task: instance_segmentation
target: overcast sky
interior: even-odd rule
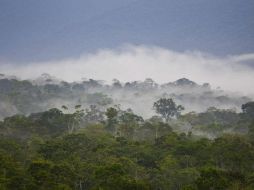
[[[103,48],[116,48],[126,44],[157,46],[176,51],[191,51],[196,50],[220,56],[231,54],[244,54],[254,52],[254,0],[0,0],[0,60],[7,62],[16,62],[39,61],[75,57],[88,52],[94,52]]]
[[[151,77],[161,83],[179,78],[186,77],[197,82],[209,82],[215,86],[220,86],[228,90],[254,92],[252,85],[254,81],[254,0],[0,0],[0,73],[14,74],[23,78],[35,77],[45,72],[66,80],[77,80],[84,77],[108,80],[115,78],[123,80],[141,80],[147,77]]]

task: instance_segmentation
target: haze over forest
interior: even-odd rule
[[[253,100],[253,96],[245,96],[244,93],[225,91],[220,88],[214,88],[208,83],[199,84],[186,78],[182,78],[175,81],[168,82],[161,84],[156,83],[153,79],[148,78],[143,81],[136,81],[122,82],[115,78],[110,85],[103,81],[91,79],[84,79],[78,82],[72,82],[68,83],[48,74],[44,73],[40,77],[29,80],[20,80],[13,76],[1,74],[0,85],[1,98],[0,103],[1,112],[0,116],[2,118],[16,114],[30,114],[34,112],[45,111],[52,108],[61,108],[62,104],[71,107],[78,105],[82,105],[86,107],[93,105],[99,106],[103,110],[111,106],[118,105],[125,109],[129,108],[143,117],[148,118],[156,114],[152,107],[154,102],[160,98],[172,98],[178,103],[185,107],[185,112],[203,112],[212,107],[216,107],[222,109],[231,109],[238,112],[241,110],[241,105]]]
[[[154,1],[142,0],[60,0],[0,0],[0,190],[237,190],[254,190],[254,184],[254,0],[158,0]]]

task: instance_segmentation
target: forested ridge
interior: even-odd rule
[[[66,105],[71,108],[80,104],[84,107],[88,107],[91,105],[97,105],[100,109],[105,110],[105,108],[119,104],[125,109],[131,108],[136,113],[146,118],[153,116],[155,114],[151,107],[152,104],[160,98],[172,98],[176,102],[185,107],[185,113],[193,111],[198,112],[204,112],[210,107],[215,107],[219,109],[234,109],[239,113],[241,105],[253,100],[253,95],[247,96],[243,93],[228,92],[218,87],[213,87],[207,83],[199,84],[186,78],[182,78],[175,81],[162,84],[158,84],[153,79],[148,78],[143,81],[134,81],[124,82],[114,79],[110,84],[100,80],[90,79],[85,79],[75,82],[68,82],[60,80],[48,74],[44,74],[35,79],[25,80],[18,79],[14,76],[8,76],[0,73],[0,119],[17,114],[28,115],[32,113],[45,111],[52,108],[61,108],[62,105]]]
[[[66,100],[71,97],[73,92],[66,94],[67,90],[63,91],[64,85],[50,84],[48,94],[43,90],[47,85],[38,86],[28,81],[21,81],[14,79],[1,79],[0,86],[1,97],[10,102],[20,111],[4,118],[0,122],[0,190],[7,190],[96,190],[218,190],[254,190],[254,102],[249,98],[236,98],[228,97],[227,101],[238,101],[236,105],[243,101],[237,112],[236,109],[210,107],[201,112],[189,111],[179,99],[186,99],[186,94],[182,96],[167,89],[170,96],[157,96],[154,102],[148,106],[153,112],[153,116],[145,117],[131,109],[115,103],[114,96],[110,97],[97,90],[87,91],[80,84],[70,84],[72,90],[77,85],[81,95],[79,101],[67,102],[56,107],[40,111],[36,105],[54,96],[61,96],[62,100]],[[201,87],[190,81],[180,80],[189,91],[202,90],[201,94],[213,94],[213,98],[216,93],[205,85]],[[121,88],[143,88],[137,92],[141,93],[146,90],[143,83],[131,83],[123,86],[116,81],[113,87],[104,85],[98,89],[107,88],[117,91]],[[90,81],[84,84],[99,85],[98,81]],[[2,115],[7,114],[3,106],[1,110]],[[174,87],[182,84],[171,83]],[[39,98],[41,98],[41,102],[36,102]],[[21,102],[12,102],[14,99]],[[28,94],[32,92],[39,94]],[[154,88],[158,87],[153,83]]]

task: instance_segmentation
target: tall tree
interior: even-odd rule
[[[180,105],[176,105],[176,104],[170,97],[169,99],[165,98],[162,98],[160,99],[154,103],[153,108],[155,109],[156,113],[160,114],[166,121],[167,123],[171,118],[175,117],[178,117],[180,114],[183,109],[184,111],[184,107]]]
[[[67,121],[68,133],[70,134],[72,133],[79,127],[82,120],[84,116],[84,111],[85,110],[81,109],[81,105],[76,105],[75,108],[75,112],[73,113],[65,114]],[[62,109],[67,110],[68,110],[68,107],[64,105],[63,104]]]

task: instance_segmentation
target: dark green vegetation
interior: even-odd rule
[[[108,107],[104,112],[94,105],[84,110],[78,105],[71,110],[66,106],[62,106],[62,110],[54,108],[44,112],[32,114],[28,116],[18,115],[5,118],[0,124],[0,190],[78,190],[194,190],[249,190],[254,189],[254,103],[250,102],[242,105],[242,113],[237,113],[231,110],[223,110],[212,108],[202,113],[189,113],[181,115],[179,107],[170,99],[159,99],[160,107],[164,107],[162,117],[154,116],[145,120],[130,110],[122,110],[118,106]],[[206,138],[195,133],[198,132],[208,136],[217,138]],[[170,117],[164,117],[165,113]]]

